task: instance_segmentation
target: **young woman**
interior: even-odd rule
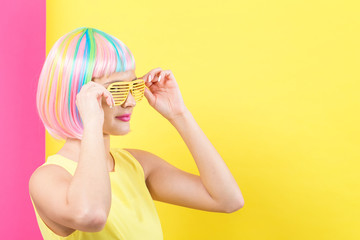
[[[230,213],[243,207],[244,201],[238,185],[221,157],[197,124],[191,113],[184,104],[178,85],[171,71],[158,68],[153,69],[141,77],[136,77],[134,57],[131,52],[120,40],[98,29],[81,27],[63,36],[55,43],[45,61],[39,80],[37,92],[37,109],[46,129],[55,139],[66,139],[64,146],[58,153],[48,157],[46,162],[36,169],[29,180],[29,192],[41,232],[45,239],[163,239],[161,226],[153,200],[206,211]],[[130,130],[130,116],[136,104],[145,96],[148,103],[175,127],[188,147],[197,165],[200,176],[194,175],[178,169],[152,153],[138,149],[110,148],[110,135],[126,135]]]

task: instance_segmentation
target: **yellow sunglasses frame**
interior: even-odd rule
[[[115,107],[117,105],[122,105],[126,100],[130,90],[134,97],[136,102],[143,100],[145,88],[146,87],[145,82],[143,79],[137,79],[129,82],[120,81],[111,83],[107,88],[107,89],[112,95],[115,103]],[[138,89],[136,88],[140,88],[140,91],[134,93],[134,89]],[[135,87],[134,86],[134,85],[139,83],[141,84]]]

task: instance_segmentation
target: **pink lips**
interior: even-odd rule
[[[116,119],[127,122],[128,120],[129,122],[131,114],[123,114],[125,115],[117,116],[116,115]]]

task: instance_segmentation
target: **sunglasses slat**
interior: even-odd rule
[[[133,95],[136,102],[141,100],[144,96],[145,84],[144,80],[140,79],[139,80],[135,80],[131,82],[117,82],[110,84],[107,89],[113,96],[115,103],[115,105],[120,105],[124,103],[127,98],[130,90],[132,94]]]

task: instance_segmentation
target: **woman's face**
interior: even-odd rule
[[[104,112],[104,118],[103,133],[111,135],[123,135],[127,134],[130,130],[130,126],[131,116],[129,122],[125,119],[120,119],[116,117],[126,114],[132,114],[133,108],[135,107],[136,103],[134,98],[130,91],[129,92],[128,96],[125,102],[121,105],[117,105],[111,108],[106,102],[104,96],[102,99],[102,105]],[[129,70],[124,72],[116,72],[111,75],[107,77],[99,78],[93,78],[92,82],[93,81],[102,85],[106,88],[112,83],[108,82],[119,81],[131,81],[136,79],[135,70]]]

